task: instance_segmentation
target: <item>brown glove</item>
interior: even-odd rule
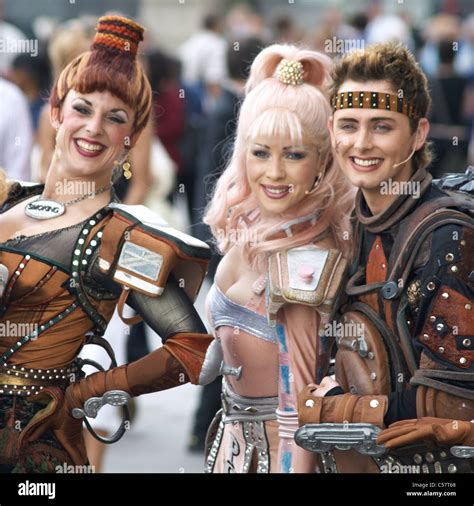
[[[459,445],[474,446],[474,424],[470,422],[431,417],[423,417],[419,419],[403,420],[394,423],[380,433],[377,439],[377,444],[384,444],[387,449],[410,445],[421,441],[434,443],[440,446],[449,445]]]
[[[350,394],[336,395],[328,397],[315,397],[312,393],[316,388],[308,386],[301,391],[298,397],[298,417],[300,426],[309,423],[357,423],[362,422],[375,424],[380,427],[384,427],[383,420],[388,404],[388,400],[387,396],[381,395],[373,395],[361,396]]]

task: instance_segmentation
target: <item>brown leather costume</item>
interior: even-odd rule
[[[100,396],[110,390],[121,390],[133,396],[173,387],[189,381],[197,384],[207,348],[212,339],[207,333],[188,296],[170,275],[162,295],[154,298],[129,290],[128,302],[162,338],[165,345],[136,362],[83,378],[77,358],[82,346],[102,335],[117,304],[122,287],[98,268],[101,242],[113,213],[107,206],[80,224],[31,237],[21,236],[0,244],[0,261],[8,270],[0,310],[0,321],[5,329],[0,339],[0,424],[0,472],[54,472],[54,467],[63,463],[81,465],[87,463],[82,434],[82,421],[72,418],[71,409],[81,407],[89,397]],[[42,186],[24,187],[15,183],[1,212],[42,190]],[[207,265],[207,252],[202,248],[193,259],[201,278],[189,283],[198,289]],[[129,231],[133,230],[137,223],[130,223]]]
[[[474,354],[473,350],[474,320],[472,316],[473,291],[472,254],[473,223],[468,211],[473,209],[472,199],[459,196],[454,204],[445,193],[431,184],[431,176],[420,168],[410,181],[419,183],[420,199],[404,195],[397,198],[387,210],[376,216],[371,215],[359,191],[356,203],[356,210],[359,244],[358,260],[346,290],[350,301],[343,311],[342,323],[361,324],[364,329],[362,338],[355,333],[338,338],[338,352],[336,358],[336,377],[346,394],[314,398],[309,387],[301,393],[299,402],[300,426],[309,423],[372,423],[383,429],[378,438],[390,451],[381,457],[374,458],[362,456],[354,451],[334,451],[338,472],[375,472],[394,465],[421,465],[421,472],[471,472],[470,458],[457,458],[450,452],[453,446],[474,446],[474,430],[471,421],[474,417]],[[415,255],[411,255],[413,244],[420,246]]]

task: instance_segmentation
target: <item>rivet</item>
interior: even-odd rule
[[[315,400],[309,399],[305,402],[305,406],[310,408],[314,407],[315,402],[313,401]]]
[[[447,292],[443,292],[442,294],[442,298],[444,299],[448,299],[449,298],[449,294]]]
[[[375,356],[373,352],[369,352],[368,354],[368,358],[371,360],[372,360],[376,357]]]
[[[412,324],[411,323],[410,319],[409,321],[408,319],[406,323],[408,324],[406,325],[408,325]]]
[[[457,467],[453,464],[449,464],[448,469],[448,473],[451,473],[452,474],[457,472]]]
[[[436,326],[436,328],[438,331],[442,331],[444,328],[444,324],[440,323],[439,322]]]
[[[373,380],[375,380],[377,378],[377,374],[374,372],[373,371],[370,375],[370,379]]]
[[[458,267],[456,265],[452,265],[450,270],[453,272],[458,272]]]
[[[452,253],[448,253],[447,255],[446,253],[445,259],[449,262],[450,262],[454,260],[454,255]]]
[[[468,303],[466,305],[465,303],[465,308],[466,310],[470,310],[472,309],[472,305]]]
[[[381,266],[383,270],[384,269],[386,268],[386,264],[384,263],[383,262]]]
[[[22,269],[26,266],[24,265],[26,264],[20,263],[19,267]]]
[[[434,315],[430,316],[430,318],[429,318],[431,322],[437,321],[436,320],[436,316],[432,316]]]
[[[429,335],[427,334],[423,334],[423,338],[426,342],[427,341],[429,340]]]
[[[440,457],[441,459],[445,459],[447,457],[447,453],[443,451],[441,452],[440,453]]]
[[[467,363],[467,359],[465,357],[461,357],[459,360],[459,361],[461,364],[465,364]]]
[[[436,287],[435,283],[430,281],[429,283],[428,281],[427,288],[429,291],[433,291]]]
[[[81,238],[78,240],[79,244],[84,244],[84,239]]]
[[[84,234],[82,235],[86,235],[90,232],[89,231],[88,229],[84,229],[82,233]]]
[[[30,255],[26,255],[25,258],[27,260],[28,260],[32,257]]]
[[[471,344],[471,340],[467,338],[465,339],[463,339],[462,343],[465,347],[469,347]]]
[[[433,454],[429,452],[430,453],[426,453],[425,458],[428,463],[430,463],[434,461],[434,456]]]
[[[466,245],[466,241],[465,240],[461,240],[460,243],[463,247],[464,246]]]
[[[379,401],[376,399],[372,399],[369,404],[371,408],[375,408],[379,406]]]
[[[443,353],[445,352],[445,348],[443,347],[439,347],[438,350],[439,353]]]
[[[80,254],[80,250],[78,249],[77,248],[74,252],[75,255],[79,255]]]

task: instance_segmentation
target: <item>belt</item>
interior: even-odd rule
[[[22,366],[12,365],[0,365],[0,394],[29,396],[37,393],[46,387],[54,386],[58,386],[65,389],[73,382],[77,381],[80,370],[77,363],[73,362],[64,368],[50,369],[35,369]]]
[[[223,411],[223,418],[224,423],[228,423],[236,421],[242,422],[251,421],[263,421],[276,419],[276,410],[278,406],[278,397],[264,397],[256,398],[244,397],[237,394],[231,389],[228,383],[224,379],[221,396]]]
[[[449,447],[433,447],[431,448],[424,444],[419,444],[392,450],[387,454],[375,459],[377,463],[383,472],[402,472],[405,468],[405,472],[418,473],[446,473],[450,474],[459,473],[472,473],[471,458],[460,458],[451,454]],[[392,471],[390,470],[396,467],[400,469]]]

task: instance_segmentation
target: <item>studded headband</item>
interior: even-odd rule
[[[420,117],[413,104],[395,94],[366,91],[349,91],[336,94],[332,100],[332,104],[334,111],[342,109],[375,109],[386,110],[403,114],[411,118],[416,119]]]

